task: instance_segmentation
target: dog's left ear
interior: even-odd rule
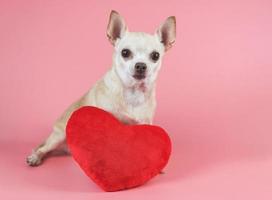
[[[114,45],[117,39],[119,38],[119,39],[124,35],[127,30],[127,27],[124,20],[119,13],[113,10],[112,9],[110,16],[108,25],[107,30],[107,36],[110,42]]]
[[[166,51],[171,48],[174,42],[175,42],[176,34],[176,20],[175,16],[170,16],[172,17],[168,17],[165,21],[159,28],[156,33],[158,36],[161,42],[164,44],[165,50]]]

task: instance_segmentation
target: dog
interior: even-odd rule
[[[122,122],[126,124],[152,124],[156,103],[155,95],[156,79],[161,66],[162,59],[165,52],[170,49],[175,41],[176,35],[176,20],[174,16],[168,17],[160,26],[153,35],[141,32],[129,32],[124,20],[117,11],[111,11],[107,28],[107,36],[114,49],[112,66],[100,80],[96,82],[92,88],[82,97],[71,105],[60,117],[54,124],[52,133],[49,136],[43,143],[33,150],[32,154],[27,157],[26,161],[29,166],[37,166],[41,164],[43,159],[46,154],[62,146],[66,147],[66,135],[65,131],[67,122],[73,112],[83,106],[95,106],[110,112]]]

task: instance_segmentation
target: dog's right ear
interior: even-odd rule
[[[107,28],[107,36],[110,42],[114,45],[117,39],[122,37],[127,30],[127,28],[124,20],[119,14],[119,13],[113,10],[112,10],[110,15],[109,22]]]

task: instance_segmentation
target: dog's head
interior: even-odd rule
[[[165,52],[171,47],[175,40],[176,32],[176,24],[175,17],[168,17],[164,23],[158,28],[154,35],[149,34],[140,32],[129,32],[124,20],[116,11],[112,11],[110,15],[109,23],[107,29],[107,35],[110,42],[114,45],[113,66],[125,86],[132,86],[137,83],[151,83],[155,81],[159,70],[161,65],[162,58]]]

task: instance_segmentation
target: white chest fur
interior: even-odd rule
[[[137,87],[132,87],[134,88],[131,88],[124,90],[124,99],[125,103],[129,105],[130,106],[136,107],[142,104],[146,101],[146,98],[148,98],[146,95],[144,90]]]
[[[147,92],[145,86],[141,84],[136,87],[131,88],[124,90],[124,103],[126,104],[125,108],[126,116],[140,123],[151,123],[152,121],[153,113],[154,109],[153,105],[155,105],[155,101],[150,94],[150,92]]]
[[[150,87],[152,88],[148,90],[148,86],[142,82],[143,83],[137,83],[126,87],[120,80],[113,71],[109,71],[106,75],[102,81],[98,82],[90,92],[85,99],[88,101],[84,102],[89,105],[93,105],[109,111],[122,121],[126,123],[132,124],[139,123],[151,123],[155,107],[155,102],[154,87]]]

